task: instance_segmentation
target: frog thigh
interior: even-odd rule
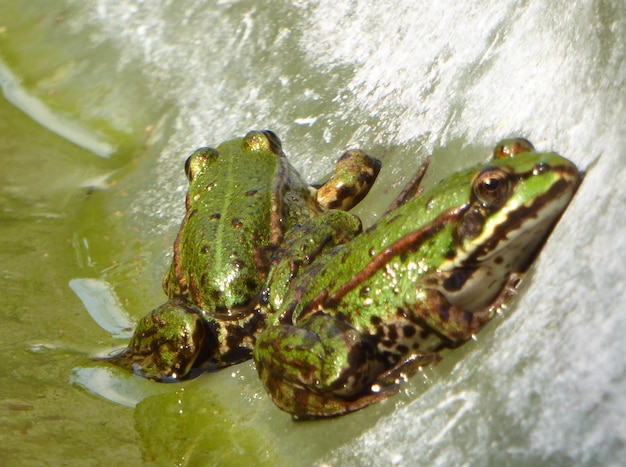
[[[200,311],[188,304],[185,300],[176,298],[169,300],[141,319],[127,348],[117,354],[101,359],[123,367],[129,369],[142,376],[157,380],[174,380],[185,377],[197,361],[199,356],[206,353],[206,348],[210,333]]]
[[[360,401],[361,395],[369,392],[369,387],[381,369],[375,354],[374,347],[366,336],[339,319],[322,313],[318,313],[295,326],[291,325],[281,325],[268,328],[258,338],[253,352],[260,377],[273,400],[282,409],[301,417],[338,415],[361,407],[374,401]]]

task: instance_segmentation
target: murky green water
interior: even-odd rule
[[[88,465],[96,459],[119,458],[139,462],[138,437],[134,429],[132,411],[86,394],[68,383],[72,368],[84,362],[100,328],[84,312],[82,304],[67,286],[69,279],[83,272],[74,247],[76,227],[81,223],[80,213],[90,201],[89,190],[81,186],[85,180],[109,169],[105,161],[49,132],[1,98],[0,103],[0,261],[2,272],[1,292],[3,308],[0,318],[2,358],[0,362],[0,457],[5,465],[39,465],[54,464],[62,460],[75,465]]]

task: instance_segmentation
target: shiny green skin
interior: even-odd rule
[[[383,399],[398,390],[398,382],[424,365],[437,360],[439,349],[461,345],[477,333],[512,295],[514,289],[573,195],[579,180],[579,173],[572,163],[556,154],[519,150],[507,143],[499,151],[508,154],[452,175],[420,195],[406,196],[374,226],[344,245],[317,257],[284,287],[271,283],[271,304],[277,305],[267,329],[258,336],[254,351],[254,358],[261,381],[277,406],[298,418],[334,416],[355,410]],[[415,187],[408,187],[406,193],[420,193]]]
[[[221,144],[217,149],[205,148],[198,150],[191,155],[186,164],[189,186],[186,202],[186,213],[174,245],[174,254],[171,267],[164,281],[164,288],[169,297],[189,295],[192,302],[201,309],[229,317],[249,314],[256,307],[255,294],[262,286],[269,267],[269,257],[281,242],[284,231],[321,211],[309,187],[283,155],[279,144],[261,134],[251,133],[242,140],[234,140]]]
[[[174,253],[171,266],[164,280],[164,290],[170,299],[140,320],[128,348],[107,360],[143,376],[159,380],[172,380],[184,377],[196,366],[207,361],[215,367],[224,367],[250,358],[255,336],[266,324],[265,312],[259,306],[259,298],[274,256],[282,243],[286,231],[335,207],[349,209],[364,197],[379,171],[381,163],[359,150],[347,151],[338,162],[334,175],[319,191],[305,183],[283,153],[280,140],[270,131],[251,131],[244,137],[224,143],[215,149],[201,147],[188,158],[185,168],[189,183],[186,201],[186,213],[174,244]]]

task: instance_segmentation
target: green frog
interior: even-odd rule
[[[186,213],[174,243],[171,267],[165,277],[163,287],[170,299],[141,319],[127,348],[105,360],[130,369],[140,375],[157,380],[173,380],[185,377],[196,366],[206,361],[218,368],[237,363],[250,358],[256,334],[265,326],[266,317],[258,302],[271,264],[271,259],[282,243],[285,232],[309,219],[337,209],[350,209],[365,196],[380,170],[381,162],[360,150],[348,150],[338,161],[333,176],[318,189],[307,184],[286,158],[279,139],[272,131],[251,131],[245,137],[226,142],[215,148],[199,148],[186,160],[185,169],[189,184],[186,200]],[[340,242],[360,233],[360,222],[352,231],[342,230]]]
[[[580,175],[575,165],[557,154],[536,152],[528,140],[514,139],[498,143],[491,160],[454,174],[429,189],[419,188],[427,162],[378,222],[361,234],[316,256],[315,244],[290,231],[285,240],[290,249],[274,267],[266,285],[266,306],[272,308],[268,327],[258,335],[253,354],[260,379],[275,404],[298,419],[334,416],[357,410],[397,392],[402,381],[423,366],[438,361],[440,350],[459,346],[473,337],[508,301],[554,225],[572,198],[579,183]],[[283,271],[296,272],[290,276]]]

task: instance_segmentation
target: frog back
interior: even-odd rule
[[[266,277],[271,253],[280,242],[285,230],[308,215],[312,207],[310,190],[284,156],[278,138],[275,142],[264,132],[251,132],[244,138],[224,143],[216,149],[202,148],[190,156],[186,165],[186,170],[190,183],[186,201],[187,211],[174,244],[174,255],[171,267],[164,281],[164,287],[169,296],[187,296],[198,306],[206,311],[235,316],[251,311],[255,305],[256,296]]]

